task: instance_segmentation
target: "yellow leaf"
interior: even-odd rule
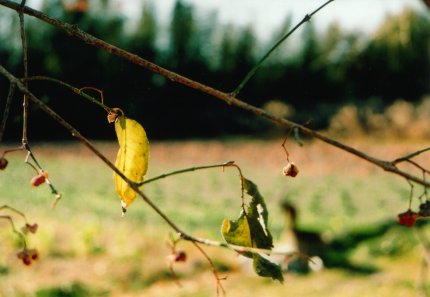
[[[149,148],[149,143],[144,129],[137,121],[121,116],[116,119],[115,124],[115,129],[119,144],[119,149],[115,165],[124,175],[132,181],[138,183],[143,181],[148,168]],[[118,174],[114,173],[115,189],[121,200],[121,203],[124,209],[129,206],[136,197],[136,193]]]

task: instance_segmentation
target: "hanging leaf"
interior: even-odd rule
[[[267,227],[268,221],[268,213],[266,205],[264,199],[259,192],[257,186],[251,181],[247,179],[244,179],[243,185],[246,193],[251,196],[251,200],[248,207],[246,214],[249,222],[251,232],[251,236],[253,243],[253,247],[261,248],[266,249],[271,249],[273,246],[273,240],[270,232]]]
[[[137,183],[142,182],[147,171],[149,154],[149,143],[144,128],[135,120],[120,116],[115,121],[115,129],[119,144],[119,149],[115,165],[124,175],[132,181]],[[129,206],[136,197],[136,193],[118,174],[114,173],[115,189],[120,198],[123,209]]]
[[[284,280],[282,272],[280,265],[274,263],[260,255],[261,254],[254,253],[253,256],[253,266],[254,270],[259,276],[266,277],[270,277],[275,280],[277,280],[282,283],[283,283]]]
[[[245,179],[243,181],[244,189],[251,199],[245,213],[243,210],[236,221],[224,220],[222,226],[221,231],[224,238],[227,243],[234,245],[246,247],[266,249],[271,250],[273,247],[273,239],[267,227],[268,219],[268,211],[264,199],[259,192],[257,186],[249,180]],[[257,274],[264,277],[271,277],[282,282],[283,278],[280,266],[271,262],[267,259],[257,253],[248,252],[241,254],[247,257],[253,259],[253,267]]]
[[[238,220],[234,221],[224,220],[222,226],[222,233],[225,240],[230,244],[240,246],[249,247],[253,246],[252,242],[250,226],[247,218],[242,211]],[[244,254],[245,256],[252,257],[252,254]]]

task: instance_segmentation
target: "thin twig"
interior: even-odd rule
[[[2,215],[1,214],[0,219],[3,219],[8,220],[11,226],[13,232],[21,239],[23,246],[24,249],[26,249],[27,245],[27,243],[25,239],[25,237],[22,233],[17,230],[14,224],[12,217],[11,217],[7,215]]]
[[[192,240],[193,245],[201,252],[209,263],[211,267],[212,271],[216,281],[217,289],[216,287],[217,296],[219,296],[220,290],[220,288],[223,295],[224,297],[225,295],[225,290],[221,282],[223,280],[225,280],[225,278],[220,278],[217,270],[212,260],[209,256],[204,250],[197,242],[193,241]]]
[[[409,183],[410,187],[409,203],[409,208],[408,208],[410,211],[412,204],[413,192],[414,188],[414,184],[412,183],[408,180],[406,181]]]
[[[24,148],[27,152],[27,157],[26,155],[25,163],[27,164],[35,170],[37,174],[45,172],[45,171],[36,158],[33,153],[28,143],[24,143]],[[46,177],[45,179],[46,185],[47,183],[51,190],[51,193],[55,195],[55,199],[52,205],[52,208],[56,207],[55,206],[61,198],[62,194],[57,190],[48,177]],[[30,158],[34,164],[29,161]]]
[[[286,154],[287,162],[289,162],[289,153],[286,147],[286,143],[288,138],[288,135],[284,140],[282,144],[281,145],[283,148]]]
[[[161,179],[174,175],[201,170],[215,168],[225,167],[232,166],[233,163],[234,165],[234,161],[225,162],[225,163],[209,165],[192,167],[174,171],[167,173],[162,174],[158,176],[148,179],[137,184],[139,187],[144,185],[155,181]]]
[[[22,92],[26,94],[31,101],[54,120],[70,132],[72,136],[76,138],[80,141],[98,157],[113,171],[121,177],[153,210],[184,240],[200,243],[207,245],[227,248],[239,252],[252,252],[270,254],[278,254],[269,250],[231,245],[226,243],[197,238],[190,235],[184,232],[147,197],[139,188],[137,184],[129,179],[118,169],[85,137],[59,115],[33,94],[26,88],[20,80],[7,71],[4,67],[0,65],[0,73],[8,79],[11,83],[15,83],[18,89]],[[228,166],[237,166],[235,163]]]
[[[0,207],[0,211],[1,210],[7,209],[17,214],[23,218],[26,224],[27,223],[28,223],[27,219],[25,215],[25,214],[20,211],[19,211],[16,209],[7,205],[4,205]]]
[[[165,173],[150,179],[148,179],[139,183],[136,183],[137,186],[140,187],[146,184],[171,176],[184,173],[214,168],[218,168],[222,167],[223,169],[226,167],[235,167],[238,171],[240,178],[241,191],[242,207],[244,206],[244,187],[243,183],[244,179],[243,175],[239,166],[232,161],[228,161],[228,162],[217,164],[201,166],[197,166],[183,169],[174,171],[173,172]]]
[[[170,80],[184,85],[210,95],[227,103],[252,113],[273,123],[280,126],[292,129],[297,129],[297,131],[306,135],[313,137],[375,165],[388,172],[398,175],[423,186],[430,187],[430,183],[397,168],[392,162],[381,160],[326,136],[309,128],[286,119],[277,117],[270,113],[262,109],[246,103],[228,94],[168,70],[138,56],[95,37],[83,31],[76,26],[61,21],[51,17],[41,12],[28,7],[24,7],[24,13],[42,20],[45,22],[65,31],[69,35],[77,37],[87,44],[104,50],[110,53],[121,57],[135,64],[145,68],[153,72],[164,76]],[[0,0],[0,5],[16,10],[19,10],[19,5],[9,0]]]
[[[8,95],[7,96],[3,114],[3,117],[0,126],[0,142],[2,142],[5,129],[7,120],[8,118],[11,104],[14,94],[15,88],[15,84],[10,84],[9,89]]]
[[[409,159],[405,160],[405,162],[407,162],[413,165],[419,169],[424,173],[430,174],[430,171],[427,169],[426,169],[422,166],[416,162]]]
[[[88,87],[78,88],[71,85],[63,81],[54,78],[43,76],[34,76],[26,78],[26,81],[47,81],[55,83],[61,85],[70,89],[71,90],[75,93],[83,97],[93,103],[101,107],[108,112],[112,112],[112,109],[108,106],[104,104],[103,99],[103,93],[98,89],[92,87]],[[86,89],[90,89],[98,91],[101,95],[101,102],[93,97],[82,91],[82,90]]]
[[[414,157],[419,155],[425,152],[430,151],[430,147],[428,147],[423,149],[422,149],[412,153],[400,158],[394,160],[392,163],[395,164],[402,162],[407,161],[413,158]]]
[[[20,25],[20,29],[21,41],[23,53],[24,78],[28,78],[28,53],[26,35],[25,31],[24,18],[24,11],[26,0],[22,0],[17,11],[19,15]],[[23,103],[23,119],[22,142],[25,146],[28,142],[27,130],[28,124],[28,100],[27,95],[24,94]],[[23,84],[28,88],[28,83],[26,82]]]
[[[289,37],[300,27],[305,23],[311,20],[312,16],[322,9],[330,3],[335,0],[329,0],[322,5],[311,13],[306,15],[300,22],[287,33],[271,47],[269,50],[257,63],[246,75],[242,81],[241,81],[237,87],[231,94],[234,97],[236,97],[250,79],[254,76],[256,72],[276,48],[277,48]]]

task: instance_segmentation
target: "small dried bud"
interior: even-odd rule
[[[411,227],[415,225],[416,221],[420,216],[415,212],[409,209],[409,210],[403,213],[398,214],[398,224],[406,226]]]
[[[8,160],[6,158],[2,157],[0,159],[0,170],[4,170],[7,166],[8,164]]]
[[[292,162],[288,162],[288,163],[283,169],[283,174],[286,176],[296,177],[299,172],[299,170],[297,166]]]
[[[47,177],[48,177],[48,173],[46,172],[42,172],[44,173],[40,173],[36,176],[32,178],[30,183],[31,183],[32,186],[36,187],[44,183],[45,182]]]
[[[27,224],[23,227],[21,229],[24,234],[27,234],[28,232],[33,233],[33,234],[37,232],[38,227],[38,223],[32,224],[25,223]]]
[[[111,123],[115,122],[115,121],[118,116],[118,114],[113,112],[109,112],[107,116],[108,122]]]

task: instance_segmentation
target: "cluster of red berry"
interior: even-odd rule
[[[22,260],[25,265],[31,265],[32,261],[37,260],[39,256],[37,250],[35,249],[29,249],[25,248],[17,254],[17,257]]]

